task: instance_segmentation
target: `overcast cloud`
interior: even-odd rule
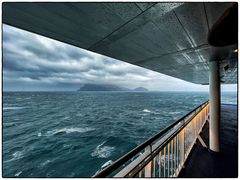
[[[35,90],[39,91],[44,90],[46,91],[51,90],[75,90],[79,88],[81,84],[87,83],[112,84],[130,88],[135,88],[140,86],[148,88],[149,90],[166,91],[208,91],[208,86],[198,85],[181,80],[155,72],[136,66],[91,52],[66,44],[38,35],[12,27],[7,25],[3,25],[3,87],[4,91],[19,91],[23,90],[30,91]],[[225,90],[236,90],[237,85],[226,85],[222,88]]]

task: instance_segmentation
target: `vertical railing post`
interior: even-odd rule
[[[207,109],[207,119],[210,120],[209,114],[210,110],[210,107],[208,102]]]
[[[206,105],[204,112],[205,110],[205,120],[207,120],[207,107]]]
[[[180,133],[180,148],[179,146],[180,150],[180,163],[182,167],[184,164],[185,157],[184,146],[184,142],[185,144],[184,140],[185,142],[184,133],[184,129],[182,129]]]
[[[201,113],[199,113],[200,123],[202,128],[203,122],[202,121],[202,117]]]
[[[166,145],[164,148],[164,152],[163,150],[164,154],[164,177],[166,177]]]
[[[171,169],[170,173],[171,172],[170,176],[172,177],[173,175],[173,168],[174,170],[173,165],[174,161],[173,163],[174,157],[174,138],[171,142],[171,164],[170,171]]]
[[[152,161],[150,161],[145,167],[145,177],[151,177],[151,167]],[[152,153],[152,149],[151,145],[149,145],[145,148],[145,152],[146,152],[151,154]]]
[[[159,154],[159,177],[161,177],[161,173],[162,163],[162,149]]]
[[[175,171],[178,171],[179,167],[179,135],[177,135],[177,170]]]
[[[193,124],[194,134],[194,139],[196,137],[197,133],[197,122],[196,115],[193,120]]]
[[[200,131],[201,127],[200,118],[199,113],[196,118],[197,118],[198,126],[198,133]]]
[[[174,165],[174,174],[176,177],[177,163],[177,137],[176,135],[175,139],[174,143],[175,141],[174,146],[174,160],[175,158]]]
[[[156,177],[156,155],[153,160],[153,177]]]
[[[170,177],[170,141],[168,144],[168,159],[167,157],[168,161],[168,176],[166,177]]]

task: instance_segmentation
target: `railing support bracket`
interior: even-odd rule
[[[200,141],[201,145],[205,148],[209,148],[207,146],[199,134],[198,134],[197,139]]]

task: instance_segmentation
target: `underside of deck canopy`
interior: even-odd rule
[[[207,40],[209,30],[223,13],[227,9],[232,6],[232,2],[226,3],[221,2],[215,3],[208,2],[202,3],[123,3],[75,3],[71,2],[59,3],[35,3],[5,2],[3,5],[3,23],[45,36],[54,39],[91,51],[120,60],[139,66],[187,81],[199,84],[209,84],[209,61],[220,61],[220,71],[221,83],[230,84],[237,83],[237,75],[238,57],[236,52],[237,44],[223,47],[214,47],[210,45]]]

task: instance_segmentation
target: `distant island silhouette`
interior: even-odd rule
[[[134,91],[147,91],[149,90],[143,87],[137,87],[139,88],[135,88]]]
[[[147,91],[149,90],[143,87],[138,87],[134,89],[124,88],[126,87],[120,87],[116,85],[110,84],[85,84],[76,91],[136,91],[140,92]]]

